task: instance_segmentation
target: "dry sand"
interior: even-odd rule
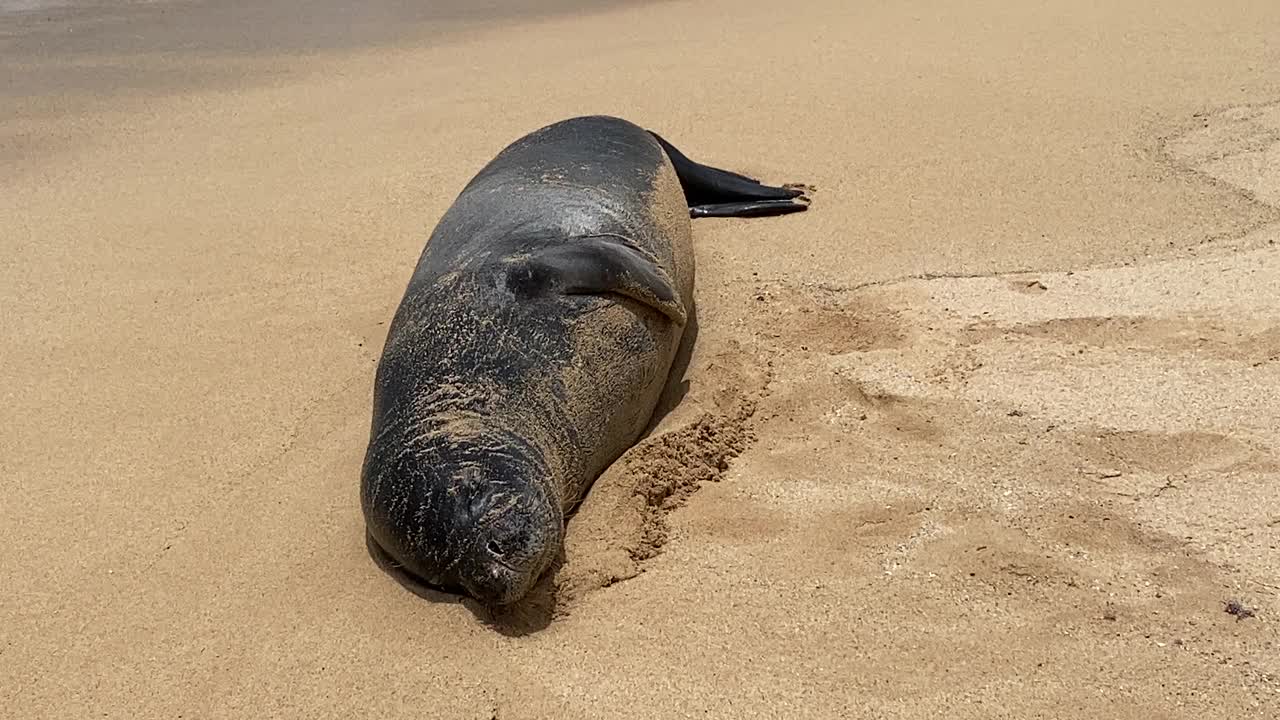
[[[1263,718],[1280,716],[1280,9],[1274,1],[779,3],[711,0],[553,11],[531,2],[494,21],[496,3],[458,15],[381,2],[353,17],[334,1],[320,14],[277,1],[246,22],[212,5],[121,3],[0,15],[0,331],[2,599],[0,603],[0,703],[7,717],[874,718]],[[546,122],[585,112],[616,113],[657,129],[699,160],[818,187],[811,212],[776,219],[695,222],[701,331],[684,402],[600,482],[574,523],[557,602],[494,625],[459,603],[414,597],[373,566],[363,546],[356,490],[368,425],[371,377],[386,325],[428,231],[470,175],[508,141]],[[1223,612],[1229,598],[1257,610],[1244,620]]]

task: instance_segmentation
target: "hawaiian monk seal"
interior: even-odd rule
[[[506,147],[466,185],[428,239],[390,326],[374,382],[371,434],[361,475],[361,500],[370,551],[432,587],[464,593],[489,606],[507,605],[523,597],[552,563],[562,547],[565,516],[601,472],[635,442],[654,412],[682,337],[692,299],[694,272],[690,218],[770,215],[805,210],[808,202],[799,189],[766,186],[745,176],[694,163],[656,134],[621,119],[594,115],[566,120],[537,130]]]

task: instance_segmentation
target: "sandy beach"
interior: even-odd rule
[[[978,718],[1260,719],[1280,716],[1280,10],[1274,1],[902,3],[624,2],[336,3],[54,2],[0,2],[0,553],[0,706],[13,718]],[[524,606],[495,618],[453,598],[410,594],[368,558],[357,496],[375,367],[389,321],[429,231],[469,178],[508,142],[546,123],[590,112],[620,115],[659,132],[696,159],[768,180],[815,185],[810,211],[780,218],[694,221],[699,329],[682,402],[599,480],[568,529],[568,563]]]

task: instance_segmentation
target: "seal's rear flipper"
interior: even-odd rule
[[[802,189],[770,186],[741,174],[700,164],[691,160],[659,135],[650,131],[672,161],[686,198],[691,217],[753,217],[778,215],[807,210],[808,204]]]
[[[690,214],[692,218],[705,217],[755,217],[772,216],[807,210],[808,204],[792,200],[763,200],[761,201],[695,205],[690,208]]]

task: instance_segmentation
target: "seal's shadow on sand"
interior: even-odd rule
[[[509,607],[491,609],[451,589],[434,587],[406,571],[396,563],[366,534],[366,549],[376,565],[414,595],[433,603],[464,605],[481,621],[503,635],[517,637],[535,633],[549,627],[558,609],[555,577],[566,561],[563,546],[555,561],[525,598]],[[649,437],[665,417],[678,406],[688,392],[689,384],[685,377],[699,332],[696,300],[690,306],[685,330],[654,414],[636,442]],[[566,518],[567,531],[578,508],[574,506]]]

